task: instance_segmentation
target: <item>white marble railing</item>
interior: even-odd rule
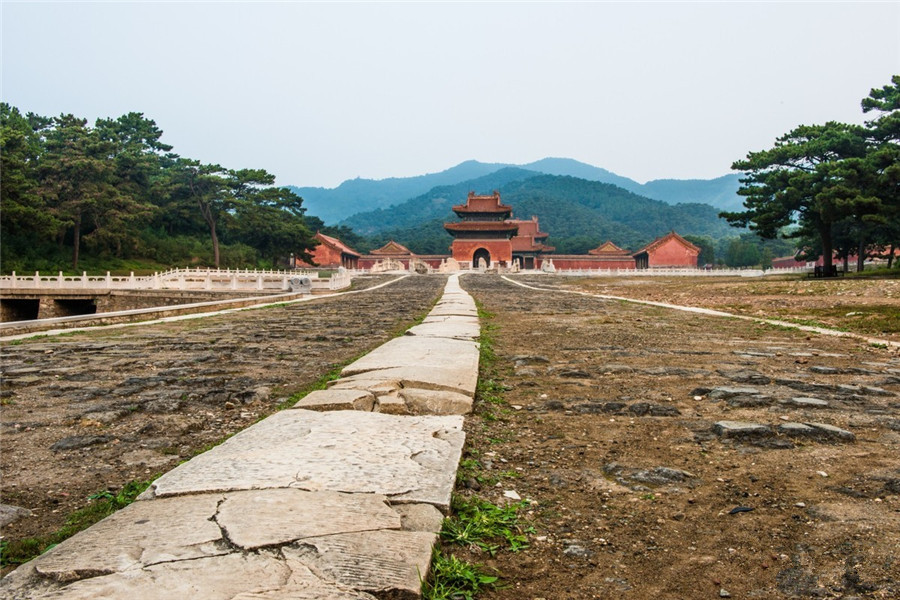
[[[88,276],[86,272],[79,276],[67,276],[60,272],[54,276],[35,272],[33,276],[21,276],[14,272],[9,276],[0,276],[0,288],[14,290],[83,290],[88,291],[135,290],[221,291],[241,291],[290,290],[290,278],[305,276],[311,279],[313,289],[343,289],[349,286],[354,274],[348,271],[340,271],[329,277],[320,277],[317,271],[297,270],[247,270],[186,268],[170,270],[146,276],[135,276],[133,272],[128,276],[113,276],[108,272],[103,276]]]

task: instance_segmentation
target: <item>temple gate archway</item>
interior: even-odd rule
[[[479,260],[483,258],[485,261],[487,267],[490,267],[491,261],[491,257],[490,253],[487,249],[483,248],[479,248],[474,252],[473,257],[472,264],[473,268],[478,268]]]

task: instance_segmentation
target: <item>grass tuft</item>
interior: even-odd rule
[[[482,565],[462,561],[451,555],[445,555],[439,551],[435,551],[432,561],[432,577],[427,581],[422,583],[422,594],[424,600],[473,600],[482,589],[488,587],[497,587],[498,577],[487,574]]]
[[[87,528],[131,503],[150,485],[151,481],[129,481],[116,495],[109,491],[102,491],[88,497],[89,504],[83,508],[75,511],[69,515],[64,526],[49,535],[17,540],[5,540],[0,543],[0,566],[20,565],[45,552],[71,536]]]

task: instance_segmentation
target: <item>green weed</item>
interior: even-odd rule
[[[116,495],[109,491],[99,492],[88,497],[88,505],[70,514],[62,528],[48,535],[18,540],[4,540],[0,545],[0,566],[20,565],[45,552],[64,540],[96,523],[134,501],[150,485],[151,481],[129,481]]]
[[[451,555],[444,555],[439,550],[433,554],[431,576],[428,581],[422,583],[423,600],[473,600],[478,593],[485,587],[497,587],[498,577],[486,573],[482,565],[462,561]]]
[[[510,551],[516,552],[528,547],[527,534],[534,532],[532,527],[519,525],[518,510],[528,506],[528,502],[524,500],[502,508],[487,501],[476,498],[466,499],[455,495],[451,505],[454,515],[444,520],[440,538],[446,542],[462,545],[474,545],[493,555],[506,544]]]

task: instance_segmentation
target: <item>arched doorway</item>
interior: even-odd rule
[[[473,268],[478,268],[480,259],[484,259],[486,266],[490,267],[491,262],[491,258],[490,253],[487,249],[479,248],[474,252],[472,264]]]

